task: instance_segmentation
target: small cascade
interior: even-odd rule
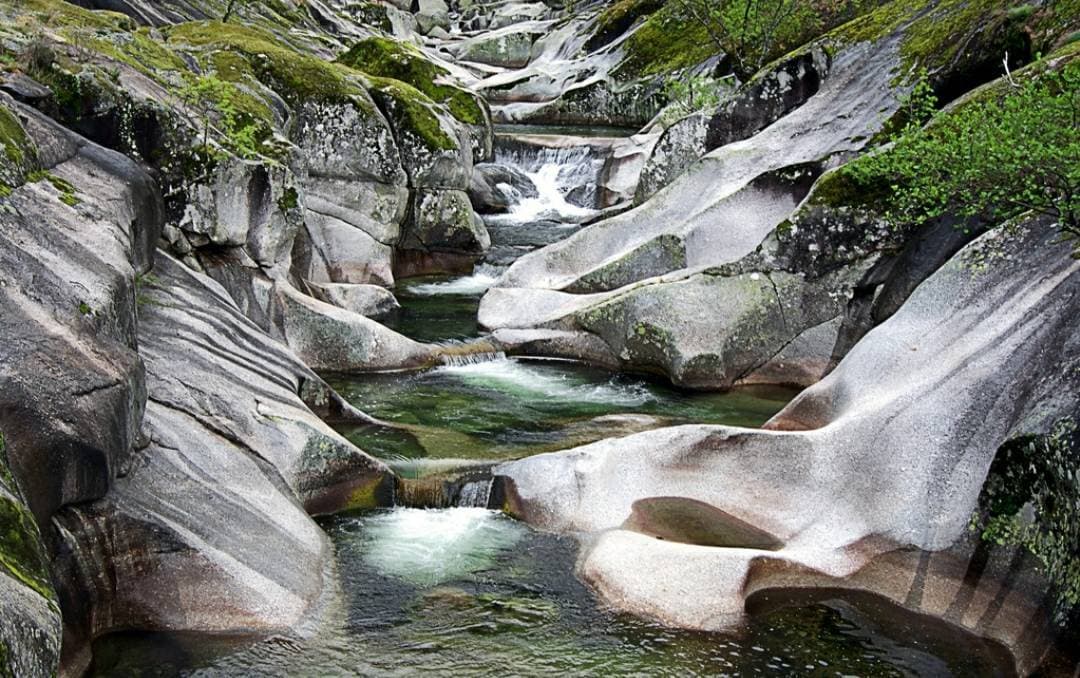
[[[498,137],[495,152],[495,163],[516,167],[530,174],[538,173],[543,168],[553,166],[566,169],[562,174],[566,180],[595,178],[595,172],[591,172],[593,163],[600,160],[592,147],[585,145],[550,146],[528,143],[515,136]]]
[[[476,265],[472,274],[448,281],[429,283],[411,286],[409,290],[409,294],[421,296],[456,295],[460,296],[481,295],[494,284],[505,269],[502,267],[484,263]]]
[[[515,221],[527,221],[539,219],[551,219],[559,221],[579,220],[593,215],[598,202],[597,191],[606,160],[589,145],[548,146],[523,142],[514,137],[499,138],[495,155],[495,163],[516,167],[527,174],[536,187],[537,195],[520,199],[512,207],[508,216]]]
[[[462,507],[488,508],[494,484],[494,478],[490,477],[485,480],[470,481],[461,486],[456,505]]]
[[[486,363],[508,360],[506,354],[500,351],[480,351],[482,352],[454,354],[445,354],[440,357],[443,365],[449,367],[464,367]]]
[[[487,508],[491,500],[495,483],[488,466],[479,471],[475,468],[414,478],[398,477],[394,504],[399,507],[427,509],[468,508]]]

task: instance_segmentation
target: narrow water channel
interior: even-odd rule
[[[403,506],[322,520],[335,546],[342,587],[341,620],[305,639],[270,638],[253,644],[239,639],[150,635],[114,635],[95,644],[97,675],[364,676],[595,675],[1011,676],[1011,663],[1001,647],[874,600],[827,592],[811,597],[782,593],[756,597],[747,627],[735,634],[689,633],[606,612],[572,573],[578,545],[573,538],[539,533],[495,511],[469,506],[425,510]],[[684,392],[659,382],[564,362],[528,360],[493,355],[417,373],[355,376],[327,375],[333,386],[357,406],[397,427],[349,427],[341,431],[360,447],[385,460],[403,477],[440,474],[467,465],[522,457],[661,426],[690,422],[760,426],[795,394],[785,389],[745,389],[722,394]],[[492,256],[467,277],[403,280],[396,290],[403,307],[393,326],[421,341],[444,342],[477,337],[476,310],[480,296],[514,257],[573,232],[593,209],[566,199],[595,169],[587,149],[540,157],[517,150],[499,156],[529,173],[539,196],[523,200],[511,214],[488,219],[495,245]]]

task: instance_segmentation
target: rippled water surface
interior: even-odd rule
[[[381,457],[505,459],[557,449],[665,425],[685,423],[713,423],[758,427],[781,408],[795,392],[781,388],[748,388],[726,393],[692,393],[634,376],[620,375],[567,362],[506,358],[473,364],[439,367],[422,373],[330,377],[331,384],[356,406],[380,418],[399,424],[404,428],[351,427],[342,430],[358,446]]]
[[[1004,675],[997,662],[996,647],[950,632],[922,617],[896,613],[895,609],[825,593],[811,599],[777,597],[754,605],[760,609],[740,635],[687,633],[605,613],[570,573],[577,545],[571,539],[536,533],[490,510],[458,508],[443,510],[395,509],[327,520],[325,525],[336,545],[342,581],[340,618],[309,640],[273,638],[249,645],[234,640],[163,636],[124,636],[98,643],[98,675],[356,676],[554,676],[558,675],[639,676],[770,675],[777,676],[875,676]]]

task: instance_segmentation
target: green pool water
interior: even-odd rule
[[[840,592],[817,593],[812,599],[782,592],[752,598],[754,613],[740,634],[688,633],[605,612],[570,573],[577,547],[573,539],[537,533],[494,512],[470,507],[441,510],[395,509],[327,519],[324,525],[336,545],[341,584],[337,618],[309,638],[269,638],[254,642],[237,639],[135,634],[117,635],[96,643],[96,676],[194,675],[211,676],[791,676],[1010,676],[1002,648],[868,598],[852,598]]]
[[[440,342],[473,338],[479,335],[480,329],[477,320],[477,310],[483,290],[494,280],[494,276],[480,275],[463,280],[444,276],[432,276],[408,279],[399,283],[394,290],[401,306],[400,310],[385,322],[388,326],[409,337],[422,342]]]
[[[368,452],[387,459],[407,458],[508,459],[579,445],[604,438],[684,422],[759,426],[778,411],[795,393],[784,388],[748,388],[725,393],[692,393],[634,376],[619,375],[568,362],[506,358],[456,366],[445,366],[418,373],[398,373],[355,377],[329,376],[330,383],[354,405],[381,419],[403,426],[399,430],[380,427],[346,427],[341,430],[350,440]]]

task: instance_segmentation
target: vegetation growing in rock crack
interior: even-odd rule
[[[1047,435],[1025,437],[1003,446],[996,456],[983,492],[982,511],[973,516],[972,525],[985,540],[1001,545],[1008,544],[1023,547],[1039,559],[1058,592],[1058,614],[1062,617],[1080,603],[1080,473],[1080,436],[1075,421],[1062,418]]]
[[[1080,238],[1080,63],[1071,63],[1059,70],[1038,70],[1024,77],[983,90],[952,107],[932,115],[927,125],[922,124],[934,107],[934,97],[925,84],[915,89],[912,120],[890,139],[892,144],[849,165],[843,171],[859,190],[879,196],[885,217],[897,226],[917,224],[948,214],[975,218],[997,225],[1027,211],[1052,216],[1067,239]]]
[[[219,116],[223,134],[230,150],[244,157],[252,158],[259,154],[260,130],[250,117],[241,113],[234,101],[235,86],[220,79],[214,73],[191,78],[179,91],[180,98],[196,112],[201,130],[201,146],[204,153],[210,149],[210,133],[215,115]]]
[[[679,119],[700,111],[711,112],[720,104],[724,84],[706,76],[695,75],[688,71],[679,76],[668,78],[663,89],[669,103],[662,113],[661,123],[668,126]]]

